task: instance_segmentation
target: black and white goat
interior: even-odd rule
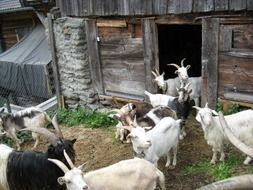
[[[4,113],[4,108],[0,113],[0,127],[2,126],[3,129],[5,134],[16,142],[17,149],[20,150],[20,147],[21,141],[17,138],[16,133],[22,129],[25,128],[35,127],[36,128],[42,128],[47,126],[51,121],[50,117],[47,114],[47,113],[40,109],[35,107],[32,107],[25,109],[12,114],[8,113]],[[32,133],[32,136],[35,141],[33,148],[34,149],[36,148],[39,142],[40,136],[36,133]]]
[[[66,187],[60,186],[57,182],[57,178],[65,174],[54,164],[49,161],[48,162],[48,158],[56,159],[60,160],[66,164],[68,164],[63,154],[64,148],[68,154],[73,162],[75,161],[75,152],[73,147],[76,139],[70,140],[64,140],[61,132],[55,119],[53,119],[53,124],[56,129],[57,135],[44,128],[27,128],[24,130],[29,130],[34,132],[38,132],[48,138],[51,143],[45,153],[41,152],[23,151],[16,151],[6,145],[0,144],[0,153],[0,189],[7,190],[64,190]]]
[[[188,94],[187,99],[183,99],[183,101],[181,102],[179,102],[179,98],[177,97],[173,97],[168,95],[160,94],[152,94],[147,91],[143,92],[148,96],[151,104],[155,107],[159,105],[162,105],[170,107],[170,108],[176,112],[177,118],[182,119],[182,123],[184,127],[184,125],[189,115],[192,108],[193,105],[194,107],[194,102],[192,99],[191,101]],[[180,138],[181,140],[186,134],[183,126],[181,133]],[[183,88],[179,88],[178,91],[179,95],[183,89],[184,90]],[[191,91],[188,91],[188,93],[191,93]]]

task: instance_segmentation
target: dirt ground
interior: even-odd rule
[[[77,156],[76,159],[76,165],[78,165],[86,162],[86,170],[89,171],[113,164],[121,160],[133,158],[132,148],[131,144],[124,144],[114,139],[115,128],[111,127],[106,129],[89,129],[79,126],[70,128],[66,127],[62,127],[63,134],[66,139],[70,139],[77,138],[75,148]],[[165,174],[166,180],[166,188],[176,190],[192,190],[214,181],[213,178],[203,173],[201,174],[184,175],[183,172],[186,167],[195,163],[207,161],[210,161],[212,153],[210,147],[208,147],[203,137],[203,133],[199,124],[195,120],[194,116],[192,114],[186,124],[186,129],[187,135],[184,140],[180,141],[176,168],[172,170],[165,168],[165,158],[161,158],[159,162],[159,169]],[[45,151],[48,143],[44,142],[39,145],[38,150]],[[32,147],[33,142],[29,142],[22,148],[25,149]]]

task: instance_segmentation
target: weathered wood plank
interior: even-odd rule
[[[207,12],[214,11],[214,0],[194,0],[193,7],[193,12]]]
[[[88,51],[89,59],[89,63],[91,74],[92,82],[94,89],[96,89],[97,90],[99,94],[104,94],[104,90],[102,73],[100,59],[97,41],[97,35],[96,20],[93,20],[89,19],[85,21],[85,26],[87,38]]]
[[[244,49],[253,49],[253,24],[248,24],[246,25],[241,25],[233,27],[233,48]]]
[[[232,10],[238,11],[241,10],[246,10],[247,4],[247,0],[229,0],[229,9]]]
[[[118,3],[118,15],[129,15],[130,12],[129,7],[129,0],[120,0],[122,1],[118,1],[117,5]]]
[[[253,1],[251,0],[247,0],[247,10],[253,10]]]
[[[233,35],[231,27],[228,25],[221,25],[220,30],[219,51],[230,51],[232,47],[232,41]]]
[[[221,11],[228,10],[229,6],[229,0],[215,0],[215,11]]]
[[[180,14],[181,13],[190,13],[192,11],[193,5],[193,0],[186,0],[188,1],[182,0],[169,0],[168,5],[168,13]]]
[[[155,69],[159,69],[158,46],[157,31],[157,27],[153,18],[146,18],[142,20],[143,42],[144,52],[145,75],[146,77],[146,90],[152,93],[152,92],[156,92],[156,88],[153,82],[152,81],[152,75],[151,71]]]
[[[153,0],[153,14],[160,14],[164,15],[162,14],[167,14],[168,10],[167,12],[168,4],[168,0]]]
[[[127,27],[127,24],[125,20],[97,20],[97,27],[119,27],[119,28],[123,27]]]
[[[208,102],[211,108],[214,108],[216,104],[217,99],[218,79],[218,60],[219,28],[219,19],[217,18],[203,18],[202,21],[202,73],[203,83],[201,99],[201,104],[203,105],[207,102]]]

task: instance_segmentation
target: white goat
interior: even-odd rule
[[[87,184],[91,190],[131,190],[137,189],[140,190],[153,190],[157,187],[157,181],[162,190],[165,190],[165,181],[164,174],[151,163],[142,159],[136,158],[134,159],[124,160],[110,166],[93,171],[89,172],[84,175],[84,179]]]
[[[176,98],[173,96],[162,94],[153,94],[147,91],[143,91],[145,92],[143,93],[149,97],[150,104],[154,107],[161,105],[166,106],[168,106],[168,103],[173,101]]]
[[[155,78],[154,79],[155,83],[157,84],[160,89],[162,89],[164,95],[165,94],[172,96],[176,96],[178,95],[177,90],[176,88],[180,86],[180,82],[179,77],[174,78],[170,78],[166,80],[164,80],[164,74],[165,74],[164,72],[160,75],[158,71],[156,69],[156,72],[152,71],[152,75],[153,74]]]
[[[181,87],[186,85],[189,83],[191,83],[191,87],[192,91],[190,95],[190,99],[193,99],[195,103],[196,106],[199,106],[199,100],[201,96],[202,81],[202,77],[189,77],[187,71],[190,67],[190,65],[186,65],[188,66],[184,67],[183,63],[185,59],[185,57],[181,62],[181,66],[180,68],[177,64],[171,63],[173,64],[168,64],[168,65],[176,67],[178,69],[174,72],[179,75],[178,76],[180,83],[179,85],[176,85]]]
[[[47,159],[54,163],[64,172],[64,176],[58,178],[58,184],[66,184],[68,190],[120,190],[131,190],[135,189],[142,190],[154,190],[157,185],[157,180],[162,190],[165,190],[165,181],[164,174],[152,164],[149,162],[138,158],[121,161],[117,163],[110,166],[93,171],[83,174],[84,164],[76,168],[70,160],[66,153],[65,157],[71,167],[70,171],[67,166],[59,160],[53,159]]]
[[[184,62],[186,58],[185,58],[181,60],[181,66],[180,68],[177,64],[173,63],[167,65],[169,66],[173,66],[177,68],[177,71],[176,69],[175,74],[177,74],[179,78],[180,83],[182,83],[186,84],[188,80],[189,77],[188,74],[187,70],[190,68],[190,65],[188,65],[185,67],[184,68],[183,62]]]
[[[205,108],[201,108],[196,106],[194,106],[198,111],[196,116],[196,120],[201,124],[204,134],[205,139],[207,140],[207,144],[212,147],[213,155],[211,161],[214,164],[217,160],[217,152],[220,152],[220,161],[223,161],[225,157],[224,149],[223,145],[225,141],[228,141],[226,136],[223,130],[220,122],[218,116],[212,116],[218,114],[215,110],[211,110],[206,102]],[[246,110],[230,115],[224,117],[234,135],[244,143],[250,147],[253,147],[253,110]],[[248,164],[253,159],[250,157],[248,155],[243,164]]]
[[[174,168],[176,164],[177,160],[177,153],[180,130],[181,120],[182,119],[176,120],[170,117],[165,117],[152,129],[146,132],[145,129],[135,124],[128,128],[131,132],[128,136],[131,140],[134,152],[135,152],[135,156],[146,159],[157,166],[158,159],[162,156],[167,155],[166,167]],[[170,152],[173,148],[173,160],[171,166],[171,161]],[[131,126],[131,122],[130,125]]]
[[[66,186],[67,190],[88,190],[90,189],[84,180],[83,175],[84,164],[81,165],[75,168],[73,163],[67,154],[65,150],[64,151],[64,156],[71,168],[70,170],[62,161],[55,159],[51,159],[49,158],[48,160],[56,165],[64,172],[64,176],[58,178],[57,180],[60,185],[66,184]]]
[[[50,118],[47,114],[47,113],[40,109],[35,107],[30,107],[12,114],[2,112],[4,111],[3,109],[0,113],[0,125],[3,129],[5,131],[6,135],[13,139],[16,143],[17,149],[20,150],[20,147],[21,141],[17,138],[16,133],[22,129],[25,128],[36,127],[34,128],[45,127],[52,122]],[[36,133],[32,133],[32,136],[35,141],[33,148],[35,149],[39,143],[39,139],[40,135]]]

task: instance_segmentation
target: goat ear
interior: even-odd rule
[[[61,185],[65,184],[65,180],[64,177],[58,177],[58,179],[57,180],[60,185]]]
[[[160,75],[163,76],[165,75],[165,72],[164,72]]]
[[[86,163],[81,164],[83,165],[78,166],[78,170],[79,169],[83,172],[85,172],[85,169]]]
[[[195,118],[198,122],[201,122],[201,118],[199,114],[197,114]]]
[[[71,143],[74,145],[77,139],[75,137],[72,141],[71,139]]]
[[[216,116],[218,116],[218,113],[214,110],[212,110],[212,113]]]
[[[3,113],[5,109],[6,108],[2,108],[0,112],[1,113]]]
[[[179,73],[177,69],[175,72],[175,74],[178,74]]]
[[[136,137],[134,135],[130,133],[130,134],[127,135],[126,139],[131,139]]]
[[[192,92],[192,89],[191,89],[189,90],[188,91],[189,96]]]
[[[187,71],[191,66],[192,65],[187,65],[186,68]]]

